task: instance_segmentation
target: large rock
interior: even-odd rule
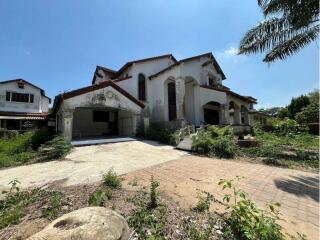
[[[87,207],[69,213],[62,216],[49,224],[46,228],[27,239],[30,240],[73,240],[77,239],[90,240],[127,240],[129,237],[129,228],[125,219],[117,213],[111,210],[101,207]]]

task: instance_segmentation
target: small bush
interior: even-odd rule
[[[167,122],[151,122],[146,131],[145,136],[148,139],[158,141],[162,143],[169,144],[171,143],[172,136],[174,132],[174,131],[173,127]]]
[[[201,154],[207,154],[216,156],[222,158],[234,158],[237,148],[233,138],[234,138],[232,131],[230,127],[219,128],[214,126],[211,126],[206,130],[203,129],[198,131],[197,135],[193,139],[192,150],[197,152]]]
[[[110,188],[106,188],[100,191],[97,191],[92,194],[89,199],[89,205],[94,206],[103,206],[106,201],[111,199],[112,197],[112,189]]]
[[[32,148],[34,149],[38,149],[41,144],[43,144],[48,141],[52,139],[52,134],[49,128],[45,127],[42,128],[37,130],[36,130],[33,135],[31,139]]]
[[[198,202],[197,204],[192,210],[199,212],[204,212],[209,210],[210,208],[211,202],[213,202],[215,200],[213,195],[208,192],[202,191],[202,194],[204,194],[204,197],[203,195],[199,195],[198,198]]]
[[[12,139],[17,137],[19,133],[17,130],[10,130],[4,129],[0,129],[0,139]]]
[[[121,188],[122,182],[123,179],[117,175],[113,168],[110,168],[107,173],[103,174],[102,178],[104,179],[102,181],[104,186],[109,187],[113,189],[117,189]]]
[[[223,190],[228,188],[233,194],[226,194],[223,199],[227,204],[226,210],[229,212],[227,219],[228,226],[225,230],[224,234],[230,237],[230,235],[240,239],[249,240],[257,240],[255,239],[264,240],[284,240],[284,236],[281,231],[282,229],[280,225],[276,222],[279,220],[278,214],[279,214],[277,207],[281,206],[277,203],[268,205],[268,210],[262,210],[256,206],[256,205],[252,200],[248,199],[248,194],[240,189],[238,189],[237,185],[240,179],[238,176],[237,178],[229,180],[223,179],[219,180],[219,185],[221,185]]]
[[[61,136],[58,136],[40,146],[39,151],[38,149],[39,154],[43,156],[45,161],[46,160],[57,159],[65,157],[71,150],[72,148],[71,142]]]
[[[158,183],[155,179],[154,181],[153,175],[151,179],[150,194],[150,199],[149,208],[156,208],[158,205],[158,194],[157,189],[159,186],[159,181]]]

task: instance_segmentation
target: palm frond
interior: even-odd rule
[[[293,6],[295,2],[296,1],[288,0],[269,0],[267,4],[261,6],[264,15],[267,16],[273,14],[280,13],[284,13],[289,11]]]
[[[317,25],[309,29],[304,32],[297,35],[291,39],[280,44],[274,47],[271,52],[268,53],[263,60],[265,62],[271,62],[276,60],[279,59],[283,60],[284,59],[299,51],[299,50],[307,45],[313,41],[316,40],[319,34],[319,25]]]
[[[283,18],[274,18],[263,22],[246,33],[242,40],[240,42],[239,50],[239,54],[249,54],[258,52],[262,52],[271,48],[271,44],[287,39],[294,34],[290,29],[290,24]]]

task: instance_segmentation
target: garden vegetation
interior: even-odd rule
[[[69,153],[72,147],[69,141],[60,136],[53,136],[49,129],[43,128],[38,130],[25,132],[20,134],[15,131],[2,131],[0,142],[0,168],[4,167],[15,166],[23,164],[36,162],[47,161],[53,159],[58,159],[64,157],[68,153]]]

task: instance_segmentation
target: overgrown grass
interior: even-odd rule
[[[43,189],[37,188],[30,190],[21,191],[18,186],[19,182],[15,180],[11,182],[11,189],[5,195],[4,199],[0,201],[0,229],[10,225],[18,224],[25,215],[28,214],[28,208],[32,205],[41,205],[41,216],[47,218],[51,220],[57,218],[59,214],[64,203],[63,198],[63,194],[59,192],[55,191],[50,191]]]
[[[319,167],[319,156],[318,152],[319,146],[319,137],[317,136],[311,135],[305,132],[298,133],[294,133],[279,134],[275,132],[265,132],[258,128],[255,131],[256,134],[255,137],[260,143],[260,147],[238,148],[238,155],[242,156],[246,156],[255,159],[259,158],[264,163],[269,165],[273,165],[282,167],[293,168],[300,168],[309,169],[307,168],[318,169]]]
[[[29,162],[46,161],[53,159],[57,159],[62,157],[66,155],[70,151],[72,147],[70,142],[59,136],[54,138],[50,141],[46,141],[52,138],[50,131],[44,128],[37,131],[31,131],[19,134],[9,139],[0,139],[0,168],[5,167],[14,166],[24,164]]]
[[[318,152],[319,146],[319,137],[303,132],[296,130],[291,133],[290,130],[292,127],[286,125],[286,123],[282,123],[277,131],[273,132],[266,132],[260,127],[255,127],[255,140],[259,142],[259,146],[255,147],[239,147],[235,145],[236,140],[229,126],[221,128],[213,126],[200,130],[194,138],[192,149],[198,153],[221,158],[248,157],[252,160],[257,160],[264,164],[290,168],[315,169],[319,169],[319,156]]]

